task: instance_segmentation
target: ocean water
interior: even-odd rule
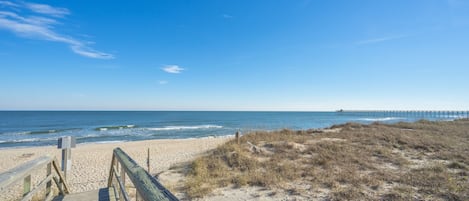
[[[153,139],[169,139],[214,137],[234,135],[237,130],[243,133],[258,130],[273,130],[286,128],[293,129],[299,129],[322,128],[337,124],[349,122],[370,123],[377,121],[388,123],[400,121],[415,121],[424,117],[431,120],[452,119],[464,117],[468,114],[437,116],[411,115],[404,113],[369,112],[198,112],[154,111],[143,112],[137,111],[0,111],[0,148],[34,146],[55,145],[60,136],[75,136],[78,143],[105,143],[121,141],[131,141]]]

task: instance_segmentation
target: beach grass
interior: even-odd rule
[[[192,162],[187,173],[185,187],[188,198],[199,198],[210,194],[214,189],[231,186],[238,188],[247,188],[251,186],[258,186],[276,191],[313,199],[320,195],[330,200],[469,200],[469,119],[433,122],[424,120],[413,123],[405,123],[387,124],[375,123],[368,125],[353,123],[338,125],[325,129],[316,129],[296,131],[286,129],[272,132],[255,132],[244,135],[240,138],[240,144],[235,140],[231,140]]]

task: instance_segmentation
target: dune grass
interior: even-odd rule
[[[190,198],[203,197],[217,188],[231,186],[239,187],[258,186],[299,195],[308,198],[314,198],[319,191],[326,192],[327,200],[412,200],[416,199],[449,200],[469,200],[469,179],[468,175],[469,159],[469,119],[446,122],[419,121],[414,123],[398,123],[389,125],[377,123],[366,125],[351,123],[334,126],[328,129],[299,131],[283,130],[272,132],[256,132],[247,134],[241,137],[239,146],[235,140],[230,141],[191,163],[186,184],[186,193]]]

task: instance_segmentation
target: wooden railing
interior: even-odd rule
[[[25,163],[12,169],[0,174],[0,192],[3,193],[7,189],[18,181],[23,180],[23,195],[21,200],[31,200],[32,197],[41,191],[45,186],[45,200],[52,200],[54,195],[51,190],[53,180],[59,190],[60,194],[64,195],[70,193],[68,186],[61,172],[56,159],[57,158],[46,155]],[[32,172],[45,166],[46,166],[46,176],[43,180],[39,181],[37,185],[32,186],[31,176]],[[52,168],[53,167],[55,171],[53,173]]]
[[[108,184],[109,189],[114,189],[117,200],[122,200],[129,201],[130,197],[125,185],[126,183],[126,175],[133,184],[136,190],[136,200],[151,201],[165,200],[172,201],[179,201],[176,197],[160,183],[146,171],[141,167],[131,158],[123,151],[119,148],[113,149],[113,154],[110,171],[109,175]]]

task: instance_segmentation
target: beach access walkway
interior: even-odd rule
[[[177,201],[178,199],[157,180],[141,167],[120,148],[114,148],[109,174],[107,187],[90,191],[77,193],[70,192],[69,187],[63,174],[60,169],[56,158],[48,155],[37,158],[0,174],[0,193],[5,193],[10,187],[17,187],[17,183],[22,181],[23,194],[19,199],[11,198],[14,200],[29,200],[33,200],[74,201],[79,201],[83,200],[92,201],[107,201],[122,200],[127,201],[131,200],[144,201],[156,201],[160,200]],[[47,173],[45,178],[33,185],[31,177],[32,173],[36,170],[45,167]],[[59,195],[54,195],[52,188],[53,181],[59,191]]]

